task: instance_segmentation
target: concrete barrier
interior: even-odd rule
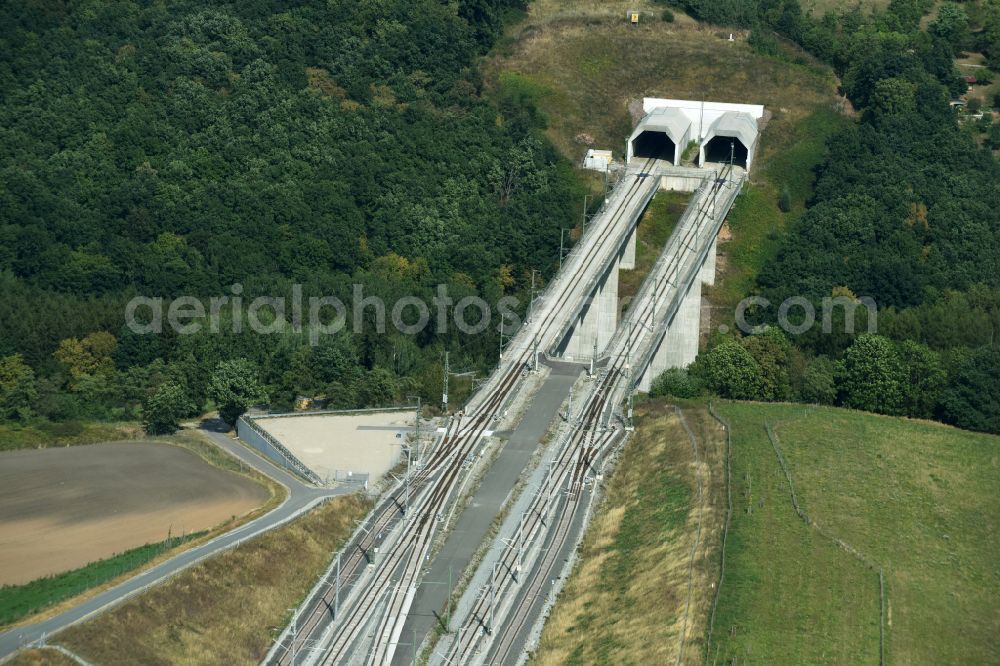
[[[297,458],[290,451],[253,421],[252,417],[245,415],[239,418],[236,424],[236,431],[239,439],[279,466],[290,471],[310,483],[320,486],[324,485],[324,481]]]

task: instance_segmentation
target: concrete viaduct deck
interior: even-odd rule
[[[542,619],[572,564],[572,557],[593,506],[594,492],[609,453],[624,440],[631,415],[629,408],[622,409],[627,398],[665,367],[687,363],[697,354],[701,285],[714,277],[716,238],[726,216],[746,179],[743,170],[727,167],[718,171],[662,169],[655,174],[661,182],[682,179],[685,187],[697,182],[696,193],[629,309],[629,315],[616,328],[600,359],[600,369],[590,382],[568,430],[546,449],[544,461],[531,473],[524,493],[511,505],[508,515],[457,607],[456,619],[432,650],[429,664],[516,664],[537,637]]]
[[[647,389],[653,377],[667,367],[688,364],[697,353],[702,284],[713,280],[717,233],[746,179],[743,171],[726,165],[692,170],[651,158],[634,159],[551,283],[530,306],[528,317],[504,350],[496,371],[445,431],[406,484],[398,483],[381,501],[322,579],[266,660],[270,663],[391,663],[401,661],[404,630],[424,630],[433,623],[408,619],[441,529],[442,517],[455,508],[459,492],[468,478],[465,462],[481,454],[482,446],[522,387],[526,370],[537,369],[543,354],[557,360],[600,362],[601,367],[581,400],[582,414],[575,415],[560,440],[550,445],[551,467],[538,471],[537,496],[510,499],[535,508],[519,515],[512,514],[499,533],[509,537],[493,545],[499,560],[484,560],[482,567],[490,567],[489,632],[446,641],[442,649],[449,654],[490,656],[490,662],[505,663],[521,655],[515,639],[533,622],[532,610],[518,603],[516,594],[505,604],[518,626],[506,647],[490,643],[504,617],[495,615],[493,598],[530,580],[546,581],[557,564],[556,553],[566,552],[581,536],[600,465],[610,450],[621,443],[629,417],[621,408],[636,389]],[[618,314],[618,270],[635,267],[636,224],[658,188],[692,191],[696,194],[622,321]],[[295,481],[288,506],[267,516],[267,521],[284,522],[331,494]],[[485,597],[482,589],[469,588],[471,618],[455,618],[454,627],[483,625]],[[534,537],[549,545],[553,553],[521,566],[522,549]],[[257,526],[264,517],[220,539],[223,547],[274,525]],[[144,588],[146,582],[135,578],[128,591],[110,590],[113,600],[96,597],[94,603],[114,603]],[[207,554],[195,549],[175,559],[174,571]],[[351,574],[350,592],[340,598],[341,558]],[[8,652],[27,637],[7,632]],[[477,521],[493,520],[503,507],[496,506]],[[80,607],[78,620],[103,608]],[[512,449],[524,454],[531,445],[527,440]],[[371,652],[357,648],[372,635]],[[286,459],[278,462],[309,478]],[[530,439],[537,438],[537,424],[531,425]],[[161,576],[155,567],[146,580]],[[516,539],[510,529],[520,521]],[[539,411],[539,424],[550,407]],[[498,580],[499,563],[507,570]],[[299,621],[312,623],[305,632]]]

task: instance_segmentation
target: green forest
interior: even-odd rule
[[[253,403],[289,410],[299,396],[323,396],[331,408],[352,408],[439,400],[445,352],[453,369],[485,373],[493,365],[501,341],[495,329],[475,336],[440,327],[435,318],[417,335],[342,332],[310,345],[308,331],[284,327],[269,335],[250,334],[231,312],[219,333],[137,335],[123,325],[130,298],[227,295],[287,297],[301,283],[305,297],[333,295],[348,303],[355,284],[391,303],[404,295],[431,302],[440,284],[454,301],[477,295],[490,304],[514,295],[524,313],[535,269],[546,279],[558,266],[561,229],[575,226],[585,183],[544,137],[545,120],[528,97],[487,94],[478,63],[500,37],[505,22],[526,8],[524,0],[300,0],[269,2],[11,0],[0,7],[0,418],[14,424],[142,419],[150,431],[171,430],[181,418],[217,408],[230,421]],[[942,2],[929,21],[930,0],[893,0],[873,14],[851,6],[821,15],[805,11],[797,0],[675,0],[667,3],[706,23],[747,29],[756,52],[782,60],[799,47],[834,69],[856,118],[832,135],[804,213],[780,240],[777,255],[758,275],[754,292],[777,304],[786,298],[872,297],[880,306],[876,333],[719,335],[690,369],[667,372],[653,392],[687,397],[707,391],[733,398],[805,401],[941,420],[971,429],[1000,432],[1000,185],[990,123],[960,124],[950,103],[966,89],[953,60],[966,50],[982,53],[990,71],[1000,71],[1000,1]],[[773,323],[774,311],[749,312],[756,324]]]
[[[388,300],[415,294],[429,302],[437,284],[446,284],[453,299],[476,294],[492,304],[505,295],[524,296],[533,268],[549,275],[557,263],[561,227],[573,226],[570,202],[583,193],[570,168],[541,137],[541,120],[516,103],[486,101],[475,60],[499,37],[504,15],[519,8],[518,0],[432,0],[203,2],[13,0],[0,7],[0,317],[0,418],[14,420],[131,419],[160,408],[194,415],[208,406],[210,382],[223,363],[242,359],[251,365],[256,397],[287,409],[298,395],[327,395],[335,408],[394,404],[413,394],[427,399],[440,394],[442,352],[449,350],[453,368],[484,371],[496,360],[497,333],[472,336],[429,328],[419,335],[336,335],[311,348],[303,331],[260,336],[223,330],[221,335],[135,335],[123,327],[126,301],[135,295],[165,298],[225,294],[238,283],[245,297],[288,294],[292,284],[304,284],[305,297],[335,295],[348,303],[353,283]]]
[[[688,371],[672,371],[661,377],[656,393],[693,395],[705,390],[740,399],[793,400],[846,406],[889,414],[938,419],[970,429],[1000,432],[1000,206],[1000,165],[987,144],[979,146],[971,129],[961,126],[948,102],[965,91],[967,84],[954,65],[954,57],[968,49],[984,53],[990,66],[1000,71],[1000,2],[943,3],[924,30],[920,20],[935,4],[925,0],[892,0],[884,11],[866,15],[858,7],[818,17],[803,11],[796,0],[741,2],[689,0],[675,4],[704,21],[751,28],[750,42],[760,52],[786,58],[783,42],[795,43],[832,66],[859,118],[831,137],[805,212],[781,240],[777,255],[758,275],[756,292],[776,305],[793,296],[806,297],[820,313],[823,297],[872,297],[878,305],[877,334],[869,334],[863,308],[854,334],[844,334],[843,314],[829,335],[816,325],[801,335],[786,335],[773,329],[763,335],[718,338]],[[757,313],[753,324],[775,324],[776,307]]]

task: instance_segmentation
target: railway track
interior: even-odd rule
[[[295,618],[294,639],[285,639],[270,663],[291,664],[297,652],[295,645],[314,644],[306,658],[309,663],[334,664],[347,663],[352,654],[363,649],[366,629],[375,621],[375,640],[365,663],[382,665],[391,662],[423,566],[429,556],[438,531],[439,520],[456,489],[465,462],[514,393],[537,348],[551,346],[566,323],[567,311],[575,307],[570,295],[577,285],[572,276],[554,281],[545,297],[550,305],[520,329],[508,347],[510,355],[504,358],[475,410],[468,416],[455,418],[423,467],[410,478],[407,497],[401,497],[405,489],[399,488],[373,512],[372,527],[357,539],[341,568],[341,587],[345,579],[351,583],[339,617],[333,615],[340,602],[328,577],[316,587],[311,603]],[[645,173],[634,177],[609,211],[608,224],[586,240],[591,246],[574,271],[587,275],[600,268],[613,244],[620,241],[619,216],[634,205],[644,186]],[[594,454],[591,446],[580,453],[574,469],[572,487],[577,486],[582,472]],[[381,536],[388,532],[377,563],[370,559]],[[641,168],[643,172],[651,170],[657,160],[649,159]],[[592,408],[587,418],[592,421],[599,417],[600,409]]]
[[[437,516],[454,486],[454,482],[466,458],[490,424],[492,411],[485,409],[466,426],[460,418],[455,435],[438,449],[438,460],[429,460],[428,467],[432,470],[440,462],[440,474],[421,491],[410,507],[410,525],[377,566],[373,580],[367,582],[363,595],[333,627],[334,631],[320,663],[325,664],[345,663],[350,650],[367,624],[376,605],[383,595],[389,593],[389,611],[401,609],[405,599],[404,585],[412,585],[430,546]],[[502,391],[493,396],[489,405],[500,405],[519,377],[522,366],[512,366],[506,374]],[[378,640],[375,647],[381,658],[386,659],[385,650],[391,650],[390,640]],[[405,565],[401,583],[393,590],[393,580],[400,565]],[[385,635],[384,622],[378,636]],[[432,472],[428,471],[427,477],[430,481]]]
[[[559,554],[567,544],[582,503],[581,485],[588,466],[609,449],[617,433],[595,438],[598,428],[609,422],[614,411],[637,384],[638,376],[633,376],[632,367],[645,369],[677,307],[661,308],[657,317],[657,302],[670,295],[670,306],[682,299],[692,279],[697,279],[698,260],[711,242],[709,233],[720,223],[715,208],[719,199],[733,193],[724,191],[732,176],[731,171],[715,178],[698,195],[698,204],[687,224],[679,228],[635,299],[636,305],[611,341],[605,354],[606,370],[592,388],[586,400],[583,417],[570,434],[558,459],[561,465],[572,459],[573,472],[563,471],[549,476],[534,498],[528,512],[527,539],[538,542],[540,554],[525,582],[525,590],[518,590],[524,542],[508,541],[494,565],[494,572],[501,571],[500,580],[493,576],[489,586],[483,588],[454,640],[448,644],[446,653],[438,654],[447,663],[513,664],[517,662],[523,642],[522,634],[547,580],[553,579]],[[557,517],[550,535],[542,535],[548,510]],[[553,489],[562,489],[565,498],[553,502]],[[506,594],[512,597],[509,604],[498,603],[496,599]],[[523,523],[518,538],[525,538]],[[722,198],[727,207],[731,199]],[[501,620],[496,619],[499,607]]]
[[[478,436],[488,423],[484,424],[485,418],[478,418],[464,424],[462,418],[456,418],[450,425],[441,444],[432,453],[425,466],[414,475],[408,490],[410,497],[422,497],[422,491],[432,482],[435,472],[446,466],[452,475],[455,464],[448,465],[449,461],[462,461],[470,446],[474,444]],[[403,495],[407,489],[398,489],[372,513],[378,516],[369,530],[352,546],[346,563],[341,570],[342,581],[346,579],[359,581],[364,570],[372,563],[371,556],[379,540],[379,535],[389,531],[405,517],[404,509],[409,502]],[[294,633],[298,636],[310,636],[346,616],[342,613],[340,618],[334,617],[336,585],[325,584],[325,591],[313,605],[313,610],[303,623],[299,622]],[[290,644],[276,659],[269,663],[290,664],[296,652]],[[411,516],[425,508],[426,497],[419,502],[412,503],[407,511]],[[513,367],[506,380],[506,386],[514,383],[517,378]],[[420,522],[426,523],[426,515]]]
[[[411,557],[409,564],[403,572],[401,583],[395,596],[396,601],[390,603],[387,613],[383,618],[376,633],[377,641],[369,663],[375,664],[387,663],[391,661],[393,649],[398,643],[398,638],[404,624],[409,601],[412,600],[413,588],[426,557],[419,556],[426,553],[426,544],[424,548]],[[616,205],[614,212],[610,216],[611,220],[617,220],[623,210],[627,210],[641,190],[644,176],[636,176],[627,192]],[[540,331],[534,335],[546,341],[553,329],[561,324],[561,318],[550,316],[543,318]],[[615,242],[615,226],[610,224],[608,229],[604,229],[597,245],[600,250],[605,243]],[[592,271],[592,264],[601,260],[601,253],[593,252],[584,257],[584,271]],[[516,363],[526,363],[531,353],[527,346],[523,346]],[[647,167],[652,166],[656,160],[648,160]],[[486,411],[490,411],[488,403]]]
[[[582,489],[576,493],[570,488],[553,534],[545,544],[544,557],[533,570],[530,578],[526,580],[527,586],[518,603],[516,598],[501,632],[497,636],[486,663],[495,664],[516,663],[523,646],[523,633],[534,618],[533,610],[543,596],[546,583],[554,578],[560,564],[560,556],[573,537],[573,527],[584,504]],[[585,465],[591,466],[611,449],[621,437],[621,432],[613,431],[594,445],[584,451]]]
[[[484,587],[445,657],[449,661],[455,663],[469,663],[475,660],[477,651],[492,649],[499,655],[500,663],[510,651],[528,618],[528,609],[544,585],[568,537],[582,500],[584,479],[593,462],[620,434],[614,429],[598,434],[604,389],[614,382],[621,369],[616,367],[602,373],[584,406],[583,415],[554,461],[558,472],[549,475],[534,496],[519,530],[521,539],[540,541],[546,518],[551,512],[558,517],[546,549],[528,579],[527,603],[513,609],[514,617],[503,619],[503,630],[493,639],[496,626],[496,599],[520,585],[521,565],[523,557],[523,541],[509,541],[494,564],[494,572],[501,571],[501,578],[492,577],[489,587]]]

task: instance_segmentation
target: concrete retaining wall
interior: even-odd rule
[[[659,189],[687,192],[695,192],[705,179],[704,175],[696,177],[692,176],[676,175],[661,175]]]
[[[242,441],[253,448],[280,467],[288,470],[294,472],[277,450],[259,433],[248,425],[241,417],[236,424],[237,437]]]
[[[259,452],[280,467],[286,469],[309,482],[320,486],[323,482],[289,451],[267,435],[260,427],[255,425],[250,417],[244,415],[236,422],[236,432],[239,439]]]

